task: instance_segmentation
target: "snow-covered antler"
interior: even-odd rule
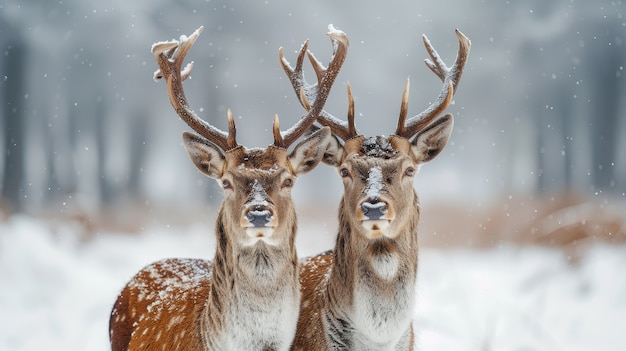
[[[456,59],[454,65],[450,68],[447,67],[426,36],[423,36],[423,41],[430,58],[425,60],[426,65],[443,81],[443,87],[436,101],[425,110],[419,114],[406,120],[408,109],[409,79],[406,84],[403,95],[400,114],[397,127],[395,134],[407,138],[409,138],[433,123],[438,116],[448,107],[451,102],[461,76],[469,54],[471,42],[463,33],[457,29],[455,30],[459,43],[459,47]]]
[[[333,45],[333,55],[327,67],[320,63],[311,52],[307,50],[309,41],[305,41],[299,52],[295,69],[291,67],[290,63],[285,59],[282,47],[279,50],[279,57],[281,65],[289,78],[302,106],[308,111],[307,115],[303,118],[288,132],[281,135],[277,132],[276,125],[274,132],[275,138],[277,145],[281,143],[291,144],[296,139],[303,133],[311,127],[318,115],[323,114],[323,108],[335,80],[346,57],[349,44],[348,36],[342,31],[337,30],[331,23],[327,34],[330,38]],[[317,77],[317,84],[311,85],[305,81],[302,70],[302,66],[305,52],[306,52],[312,65]],[[311,105],[308,101],[314,101]]]
[[[189,36],[189,37],[182,35],[179,40],[174,40],[154,43],[152,47],[152,52],[160,68],[154,74],[154,80],[165,79],[167,84],[167,90],[170,101],[174,109],[182,120],[186,122],[192,129],[208,140],[226,151],[237,147],[235,123],[230,110],[228,114],[229,128],[228,133],[223,131],[201,119],[189,106],[183,87],[182,82],[189,77],[193,66],[193,62],[191,62],[181,69],[184,58],[199,36],[204,27],[200,27]]]
[[[311,52],[307,50],[308,46],[308,39],[303,45],[300,50],[297,57],[295,68],[293,68],[284,56],[281,48],[280,53],[280,62],[283,69],[291,82],[293,89],[301,104],[307,110],[311,109],[309,101],[315,100],[319,94],[319,84],[309,84],[304,77],[303,68],[303,62],[305,53],[306,53],[313,67],[319,81],[319,77],[328,69],[323,67]],[[348,82],[349,108],[348,122],[347,123],[335,117],[324,110],[319,111],[318,119],[322,125],[329,126],[334,134],[345,140],[349,139],[352,136],[356,136],[356,130],[354,126],[354,106],[349,83]],[[337,29],[331,24],[329,27],[329,36],[337,38],[345,37],[345,33]],[[345,39],[347,49],[347,36]]]
[[[170,102],[177,113],[191,128],[202,136],[226,151],[237,147],[235,122],[230,109],[228,115],[229,131],[225,132],[208,123],[202,119],[190,108],[184,92],[182,82],[189,77],[193,66],[193,61],[181,69],[183,61],[187,53],[204,28],[200,27],[188,37],[183,35],[180,39],[155,43],[152,47],[152,52],[160,68],[154,74],[154,80],[166,79]],[[280,131],[278,118],[274,118],[274,145],[283,148],[287,148],[310,128],[317,116],[322,110],[335,79],[345,59],[348,45],[348,38],[342,31],[332,30],[328,33],[333,45],[333,56],[326,68],[311,56],[318,78],[319,93],[314,96],[314,103],[307,108],[308,113],[304,116],[293,126],[284,132]],[[280,53],[282,58],[282,47]]]

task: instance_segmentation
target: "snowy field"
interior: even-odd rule
[[[573,262],[561,251],[535,247],[522,248],[504,247],[482,251],[457,249],[449,250],[423,248],[420,253],[419,300],[414,319],[419,338],[419,349],[431,351],[533,351],[537,350],[564,351],[618,351],[626,349],[626,247],[596,245],[588,249],[581,258]],[[131,275],[147,263],[165,257],[212,257],[214,242],[210,225],[198,225],[185,228],[155,228],[138,235],[115,233],[100,234],[87,241],[80,240],[75,227],[63,225],[51,226],[48,222],[15,216],[0,225],[0,351],[50,350],[108,351],[108,315],[117,293]],[[326,234],[316,234],[305,225],[298,239],[299,254],[303,257],[328,248],[332,245],[331,227]]]

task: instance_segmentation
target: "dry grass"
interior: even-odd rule
[[[448,247],[487,248],[506,244],[519,245],[538,245],[564,248],[574,257],[591,243],[626,244],[626,201],[603,199],[592,199],[571,195],[540,198],[528,195],[518,195],[495,201],[488,205],[451,203],[423,204],[419,231],[421,246],[444,248]],[[183,227],[192,223],[202,222],[212,229],[215,211],[201,205],[192,212],[178,208],[159,208],[143,204],[128,204],[103,211],[88,211],[78,208],[65,208],[63,212],[53,211],[37,215],[49,223],[54,232],[56,227],[60,230],[69,228],[79,234],[82,240],[87,241],[99,233],[138,233],[155,226]],[[326,236],[333,237],[336,230],[336,207],[330,206],[324,207],[316,206],[308,209],[299,208],[298,213],[301,226],[319,225]],[[0,206],[0,220],[6,220],[4,212]]]
[[[507,243],[522,245],[539,245],[555,247],[563,247],[569,250],[574,250],[593,242],[603,242],[611,244],[626,244],[626,203],[613,200],[603,199],[597,200],[571,195],[541,198],[520,195],[497,201],[488,206],[460,206],[449,203],[423,207],[422,224],[420,230],[422,244],[427,246],[444,247],[464,246],[469,247],[490,247]]]

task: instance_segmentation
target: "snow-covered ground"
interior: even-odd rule
[[[581,258],[573,262],[561,250],[531,247],[521,248],[503,247],[480,251],[476,250],[423,248],[420,253],[419,300],[414,319],[421,350],[435,351],[538,350],[555,351],[626,350],[626,247],[597,245],[588,249]],[[110,308],[118,292],[130,276],[145,264],[162,257],[211,257],[213,252],[212,226],[203,224],[182,228],[153,228],[138,235],[115,233],[100,234],[87,241],[81,241],[72,226],[52,226],[47,222],[25,217],[15,216],[0,225],[0,351],[60,350],[104,351],[109,349],[107,324]],[[318,233],[305,224],[297,241],[301,257],[332,246],[332,227]]]

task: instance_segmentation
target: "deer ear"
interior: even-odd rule
[[[414,161],[418,164],[425,163],[435,158],[443,149],[447,143],[453,127],[453,116],[450,114],[446,114],[424,130],[420,131],[411,143],[411,147],[414,157]]]
[[[343,156],[344,149],[340,142],[336,136],[332,135],[329,143],[324,153],[322,161],[326,164],[336,167],[340,165],[342,160]]]
[[[304,174],[316,167],[322,159],[325,151],[331,139],[331,133],[329,127],[323,127],[310,135],[296,146],[289,156],[289,160],[296,175]]]
[[[192,133],[184,132],[183,135],[183,144],[189,156],[194,164],[201,172],[209,177],[216,179],[220,178],[223,174],[223,168],[225,161],[224,155],[220,148],[201,137]]]

